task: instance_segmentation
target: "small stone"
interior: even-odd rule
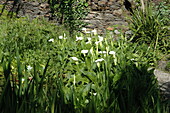
[[[170,73],[167,73],[158,69],[155,69],[154,72],[154,74],[156,77],[160,86],[162,86],[160,88],[163,93],[163,95],[164,95],[166,99],[170,99]]]
[[[99,1],[98,4],[100,6],[106,6],[106,1]]]
[[[32,4],[31,2],[32,6],[36,7],[40,5],[39,4],[38,2],[32,2]]]
[[[112,4],[113,6],[113,2],[108,2],[107,5],[111,6]]]
[[[45,14],[44,17],[50,17],[50,14]]]
[[[103,18],[102,14],[100,12],[96,17],[96,19],[102,20]]]
[[[98,3],[98,0],[93,0],[94,3]]]
[[[95,17],[95,15],[90,13],[89,13],[86,18],[91,19]]]
[[[121,8],[115,5],[111,5],[110,8],[110,9],[115,10],[119,10],[117,9]]]
[[[42,8],[49,8],[49,4],[45,3],[44,3],[39,6]]]
[[[117,10],[113,11],[113,14],[116,15],[122,15],[123,12],[122,9]]]
[[[114,2],[116,0],[109,0],[109,2]]]
[[[110,19],[114,18],[114,15],[109,13],[107,13],[103,16],[106,17],[110,20]]]
[[[97,10],[98,8],[99,7],[95,4],[92,4],[91,9],[92,10]]]

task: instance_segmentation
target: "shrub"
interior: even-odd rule
[[[65,24],[66,29],[67,27],[70,32],[71,35],[75,30],[77,31],[81,29],[84,25],[87,25],[81,20],[84,19],[87,15],[89,10],[88,9],[88,2],[87,4],[86,0],[50,0],[50,2],[48,2],[52,5],[50,6],[53,13],[53,15],[55,15],[58,19],[58,20],[61,24]]]
[[[169,48],[168,46],[170,42],[169,41],[169,37],[168,39],[169,34],[168,29],[169,29],[169,25],[167,25],[166,19],[162,18],[162,10],[152,11],[154,10],[152,5],[148,3],[147,4],[144,12],[140,10],[135,10],[133,15],[132,16],[130,23],[130,28],[133,32],[134,34],[131,39],[133,42],[137,42],[141,44],[142,43],[147,43],[147,44],[152,46],[155,50],[156,49],[158,48],[163,50],[164,52],[168,50]]]

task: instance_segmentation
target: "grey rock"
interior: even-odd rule
[[[110,6],[111,10],[117,10],[121,7],[114,5],[112,5]]]
[[[112,24],[115,25],[127,25],[125,26],[129,25],[125,22],[123,21],[113,21]]]
[[[167,83],[165,82],[170,82],[170,73],[165,72],[158,69],[155,69],[154,72],[154,74],[157,78],[160,84]]]
[[[94,24],[97,25],[102,23],[98,20],[86,20],[84,21],[90,24]]]
[[[49,8],[49,4],[47,3],[43,3],[39,6],[42,8]]]
[[[98,1],[98,5],[101,6],[106,6],[106,2],[108,1]]]
[[[97,10],[98,8],[99,7],[95,4],[92,4],[91,6],[91,10]]]
[[[99,0],[93,0],[95,4],[96,3],[97,5],[98,1]]]
[[[30,3],[30,4],[35,7],[39,6],[39,3],[37,2],[34,2]]]
[[[114,18],[114,15],[109,13],[107,13],[103,15],[104,17],[109,19],[109,20]]]
[[[170,99],[170,73],[168,73],[158,69],[155,69],[154,72],[154,74],[156,77],[160,86],[160,89],[165,97],[165,98]]]
[[[119,10],[114,10],[113,13],[115,15],[122,15],[123,12],[122,9],[117,9]]]
[[[86,18],[87,19],[93,19],[95,16],[95,14],[89,13]]]
[[[158,63],[158,67],[161,71],[162,70],[166,71],[167,62],[168,64],[170,61],[159,61]]]
[[[103,19],[103,15],[99,14],[99,15],[95,17],[96,19],[101,20]]]

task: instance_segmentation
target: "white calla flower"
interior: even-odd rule
[[[98,41],[96,42],[94,43],[97,44],[98,44],[102,41]]]
[[[92,42],[89,41],[87,42],[86,43],[86,44],[90,44]]]
[[[63,39],[64,37],[63,36],[59,36],[59,39]]]
[[[95,29],[91,31],[94,35],[97,35],[97,30]]]
[[[81,28],[83,29],[81,30],[86,32],[87,29],[85,28]]]
[[[100,59],[98,59],[94,62],[100,62],[105,60],[102,58]]]
[[[98,36],[100,42],[103,41],[104,38],[102,36]]]
[[[98,95],[96,94],[98,93],[93,93],[94,96]]]
[[[73,60],[78,61],[78,58],[76,57],[69,57]]]
[[[76,37],[76,41],[83,40],[83,37]]]
[[[115,55],[117,53],[114,51],[110,51],[109,54],[111,54]]]
[[[98,53],[102,54],[106,54],[108,52],[104,51],[99,51]]]
[[[91,41],[92,38],[88,37],[88,39],[87,37],[88,41]]]
[[[22,83],[24,83],[25,79],[23,77],[22,79]]]
[[[54,42],[54,41],[53,37],[52,39],[47,40],[50,42]]]
[[[29,64],[29,66],[27,66],[27,70],[30,71],[33,67],[32,68]]]
[[[89,50],[82,50],[81,53],[85,53],[84,54],[89,52],[87,51]]]

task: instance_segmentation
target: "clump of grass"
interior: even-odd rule
[[[155,49],[159,49],[165,52],[168,52],[166,51],[170,48],[168,46],[170,42],[169,41],[169,37],[168,39],[169,33],[168,31],[169,27],[169,23],[168,25],[165,19],[166,18],[161,18],[164,13],[163,14],[161,9],[154,9],[152,5],[148,3],[147,2],[144,12],[140,10],[136,10],[132,16],[131,20],[130,29],[133,31],[134,35],[131,39],[134,42],[138,42],[140,44],[142,43],[146,43]],[[155,10],[157,11],[154,11]]]

